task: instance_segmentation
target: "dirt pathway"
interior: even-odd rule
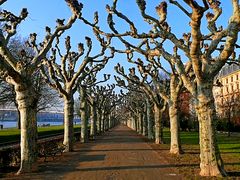
[[[40,164],[39,172],[19,177],[17,178],[32,179],[67,179],[71,180],[75,179],[90,180],[139,180],[180,179],[182,178],[174,173],[172,166],[167,163],[164,157],[162,157],[146,143],[142,137],[135,132],[125,126],[120,125],[108,132],[103,136],[98,138],[95,142],[91,142],[84,144],[76,143],[75,150],[74,152],[65,154],[56,160]]]

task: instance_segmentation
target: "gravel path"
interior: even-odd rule
[[[54,160],[51,160],[46,163],[40,163],[39,172],[17,177],[23,179],[67,179],[71,180],[75,179],[90,180],[137,180],[182,179],[182,177],[174,173],[173,166],[170,165],[163,156],[161,156],[146,143],[142,137],[127,127],[122,125],[119,125],[105,134],[105,135],[97,138],[96,141],[87,143],[86,144],[76,143],[74,152],[66,153],[62,156]]]

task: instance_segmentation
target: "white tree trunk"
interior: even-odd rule
[[[173,154],[182,154],[183,152],[181,146],[181,144],[179,134],[179,124],[178,103],[177,101],[178,97],[177,92],[174,91],[176,90],[170,90],[174,92],[171,92],[171,100],[169,104],[169,108],[170,126],[171,139],[170,148],[170,153]]]
[[[161,110],[155,102],[154,104],[154,111],[155,127],[155,143],[158,144],[163,144],[163,131],[161,120],[162,122],[162,115]]]
[[[224,170],[223,163],[220,154],[219,149],[216,142],[216,134],[215,125],[217,118],[216,120],[216,115],[214,103],[214,100],[212,92],[212,84],[210,81],[209,83],[205,83],[204,85],[198,87],[198,92],[196,108],[197,113],[199,122],[200,154],[200,170],[201,168],[200,175],[203,176],[224,176],[227,174]]]
[[[142,117],[143,119],[143,136],[146,136],[147,134],[147,116],[145,112],[144,113]]]
[[[111,118],[111,114],[112,113],[108,114],[107,126],[106,129],[109,130],[110,128],[111,121],[112,117]]]
[[[147,113],[146,117],[147,115],[147,121],[148,131],[147,129],[148,133],[148,139],[152,139],[154,138],[154,134],[153,130],[154,126],[153,128],[154,125],[151,114],[152,112],[151,106],[149,101],[147,98],[147,110],[146,115]]]
[[[102,111],[101,122],[101,132],[104,132],[105,130],[105,110]]]
[[[86,88],[82,86],[80,89],[80,95],[81,99],[80,102],[80,106],[81,122],[81,142],[83,143],[87,142],[88,138],[88,124],[87,111],[87,107],[86,92]]]
[[[20,113],[21,131],[21,140],[20,144],[21,148],[21,161],[20,168],[18,172],[18,174],[33,171],[37,169],[37,121],[36,117],[37,109],[37,101],[36,96],[34,91],[31,87],[24,85],[15,85],[16,96],[16,100],[18,104],[18,108]]]
[[[90,134],[93,139],[95,139],[96,134],[97,124],[96,125],[97,121],[97,116],[96,107],[96,103],[94,100],[93,103],[91,107],[91,125]]]
[[[142,114],[140,113],[138,113],[138,118],[139,128],[139,132],[137,133],[142,134],[143,134],[143,121]]]
[[[101,134],[101,124],[102,112],[98,110],[97,117],[97,133],[100,134]]]
[[[66,147],[64,151],[65,152],[69,152],[73,151],[73,142],[74,132],[73,125],[74,107],[74,102],[73,97],[67,98],[65,96],[64,101],[64,139],[63,143]]]

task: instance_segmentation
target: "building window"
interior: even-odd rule
[[[233,76],[231,76],[231,82],[233,82]]]
[[[238,74],[236,74],[236,80],[238,80]]]
[[[228,78],[226,78],[226,84],[228,84]]]

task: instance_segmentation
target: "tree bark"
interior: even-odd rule
[[[154,111],[155,127],[155,143],[158,144],[163,144],[163,129],[161,121],[162,121],[162,113],[160,108],[155,102],[154,104]]]
[[[20,168],[18,172],[18,174],[29,172],[31,172],[37,169],[37,121],[36,117],[37,111],[37,100],[36,95],[33,88],[29,87],[30,86],[25,84],[23,85],[18,85],[20,84],[16,85],[15,84],[16,100],[18,104],[18,108],[20,113],[21,129],[21,140],[20,144],[21,148],[21,161]]]
[[[134,117],[136,125],[136,132],[138,132],[139,134],[140,128],[139,123],[139,119],[137,115],[134,115]]]
[[[143,121],[142,114],[140,111],[138,114],[139,130],[138,133],[141,134],[143,134]]]
[[[143,136],[146,136],[148,134],[147,129],[147,116],[145,112],[144,111],[143,118]]]
[[[151,114],[152,114],[152,109],[149,101],[147,98],[147,104],[146,115],[147,113],[146,117],[147,115],[147,120],[148,134],[148,139],[154,139],[154,134],[153,130],[154,126],[153,128],[154,125]]]
[[[170,148],[170,154],[176,154],[178,155],[183,153],[181,146],[179,130],[179,121],[178,104],[178,93],[176,90],[175,85],[173,88],[172,86],[170,92],[171,94],[171,98],[169,104],[169,108],[170,126],[171,139]],[[172,85],[172,83],[170,84]]]
[[[181,144],[179,134],[179,123],[178,110],[177,106],[174,101],[169,107],[170,126],[171,139],[170,148],[170,153],[173,154],[182,154],[183,152],[181,146]]]
[[[97,117],[97,133],[100,134],[101,134],[101,124],[102,126],[101,120],[102,116],[102,112],[98,110]]]
[[[21,117],[20,112],[18,106],[17,109],[17,123],[18,129],[21,129],[21,124],[20,115]]]
[[[73,142],[74,132],[73,125],[74,107],[74,103],[73,96],[68,96],[70,97],[64,97],[64,139],[63,143],[66,147],[64,151],[65,152],[69,152],[73,151]]]
[[[212,90],[212,83],[210,82],[206,83],[206,81],[203,85],[199,85],[198,87],[198,91],[196,109],[198,117],[199,122],[200,156],[200,170],[201,168],[200,175],[203,176],[226,176],[226,171],[225,173],[223,162],[220,155],[219,149],[216,142],[216,133],[215,124],[217,119],[215,110],[214,101]]]
[[[112,119],[111,114],[110,112],[108,115],[107,125],[106,129],[109,130],[110,129],[110,125],[112,120],[110,119]]]
[[[97,121],[97,116],[96,107],[96,103],[94,100],[93,103],[91,107],[91,125],[90,134],[93,139],[95,139],[96,134],[97,124],[96,125]]]
[[[82,86],[81,85],[80,91],[80,95],[81,99],[80,102],[80,106],[81,122],[81,142],[84,143],[88,141],[88,125],[87,112],[87,108],[86,91],[86,87]]]
[[[102,111],[101,122],[101,132],[104,132],[105,130],[105,110]]]

